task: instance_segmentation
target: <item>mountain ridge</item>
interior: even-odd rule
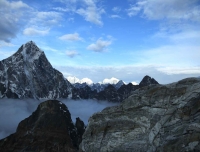
[[[94,151],[112,152],[119,151],[137,152],[142,151],[154,152],[156,151],[160,152],[167,151],[165,152],[196,151],[200,151],[200,144],[199,140],[200,136],[200,84],[200,78],[187,78],[171,84],[163,85],[158,84],[156,85],[150,85],[142,87],[132,92],[120,105],[106,108],[90,117],[88,125],[83,137],[82,142],[79,147],[81,152]]]
[[[52,66],[46,57],[44,52],[40,50],[38,46],[32,41],[30,41],[21,46],[13,55],[1,61],[0,62],[0,98],[32,98],[41,100],[46,99],[57,99],[61,98],[82,99],[90,99],[105,100],[115,102],[120,102],[124,99],[133,91],[139,87],[141,87],[153,84],[159,84],[156,80],[147,76],[141,81],[139,85],[133,85],[132,83],[126,84],[123,81],[113,77],[110,79],[104,79],[102,83],[98,83],[94,84],[90,79],[86,78],[80,80],[74,77],[70,79],[74,82],[81,82],[72,84],[64,77],[62,73],[52,67]]]

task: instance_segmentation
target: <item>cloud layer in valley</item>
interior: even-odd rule
[[[0,139],[4,138],[9,135],[15,132],[19,122],[31,115],[36,109],[40,101],[31,99],[17,100],[19,99],[0,99]],[[106,102],[106,101],[86,100],[75,100],[77,101],[71,100],[63,99],[59,101],[61,101],[65,104],[66,104],[71,114],[72,119],[75,123],[76,117],[77,117],[81,118],[84,122],[86,125],[88,122],[88,118],[94,113],[100,111],[106,107],[115,105],[117,104]]]
[[[26,118],[31,115],[33,111],[35,111],[37,107],[40,102],[37,100],[28,99],[24,100],[12,99],[0,99],[0,139],[1,139],[15,132],[18,125],[20,121]]]
[[[78,117],[82,120],[83,120],[86,125],[88,124],[88,120],[90,116],[91,116],[95,113],[103,110],[104,108],[112,106],[118,105],[118,103],[113,103],[105,101],[89,100],[61,100],[68,108],[71,114],[71,116],[74,123],[77,117]]]

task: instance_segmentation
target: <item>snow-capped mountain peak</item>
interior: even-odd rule
[[[81,85],[83,83],[89,84],[87,85],[92,85],[93,83],[94,82],[90,79],[88,78],[84,78],[80,80]]]
[[[119,79],[112,77],[111,79],[107,79],[107,78],[103,80],[103,84],[117,84],[119,81]]]
[[[130,82],[134,85],[138,85],[138,83],[133,81],[134,82]]]
[[[75,77],[69,76],[68,75],[67,80],[72,84],[79,83],[80,81],[81,80]]]
[[[88,78],[84,78],[80,80],[81,79],[75,78],[77,77],[68,76],[67,79],[71,84],[80,83],[81,84],[85,83],[89,85],[92,85],[93,83],[93,81],[92,80]]]
[[[52,99],[64,97],[66,98],[71,92],[72,87],[70,83],[64,79],[63,75],[58,70],[54,69],[46,57],[43,51],[42,52],[32,40],[27,43],[22,45],[18,50],[18,51],[11,56],[1,61],[0,62],[0,70],[1,68],[0,77],[0,86],[1,92],[0,98],[6,97],[9,98],[23,98],[48,99]]]
[[[27,62],[33,63],[33,61],[38,59],[41,55],[42,53],[43,55],[43,51],[41,51],[33,41],[31,41],[27,42],[28,43],[22,45],[20,49],[12,56],[12,61],[15,61],[18,56],[19,58],[19,54],[21,54],[23,58],[24,61]]]

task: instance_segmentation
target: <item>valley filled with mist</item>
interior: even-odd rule
[[[20,121],[21,121],[28,117],[35,111],[37,107],[42,101],[37,100],[33,99],[0,99],[0,139],[4,138],[11,134],[15,132]],[[100,101],[89,99],[91,100],[79,100],[61,99],[57,99],[62,102],[67,106],[69,111],[70,111],[73,123],[75,123],[76,118],[78,117],[82,120],[83,120],[84,124],[87,126],[89,117],[93,115],[94,113],[99,112],[105,108],[108,107],[112,106],[119,105],[119,103],[113,103],[105,101]]]

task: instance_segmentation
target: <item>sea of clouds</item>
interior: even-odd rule
[[[0,99],[0,139],[4,138],[13,133],[16,132],[17,127],[19,123],[19,122],[28,117],[37,109],[37,107],[42,101],[35,100],[31,99],[25,99],[21,100],[17,99]],[[86,125],[88,124],[88,120],[90,116],[95,113],[100,111],[107,107],[117,105],[117,103],[113,103],[105,101],[87,100],[75,100],[63,99],[59,99],[59,101],[63,102],[68,108],[71,114],[71,116],[74,123],[77,117],[78,117],[82,120],[83,120]]]

